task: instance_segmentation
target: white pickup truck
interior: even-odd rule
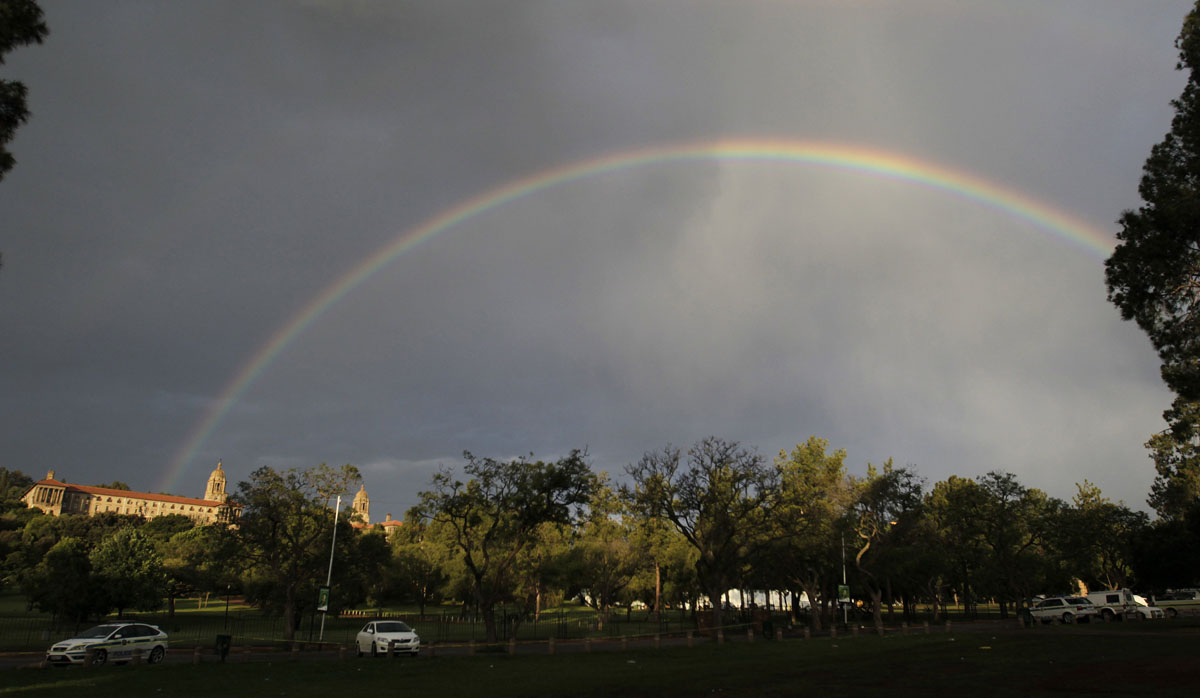
[[[1165,617],[1162,609],[1147,605],[1128,589],[1115,590],[1088,592],[1087,597],[1097,608],[1102,619],[1106,621],[1120,620],[1126,617],[1136,617],[1149,619]]]

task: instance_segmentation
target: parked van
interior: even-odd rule
[[[1182,613],[1195,613],[1200,611],[1200,590],[1194,589],[1181,589],[1179,590],[1168,590],[1168,593],[1154,598],[1155,605],[1163,610],[1167,616],[1173,618]]]
[[[1098,608],[1100,615],[1105,621],[1120,620],[1127,616],[1137,616],[1143,618],[1163,618],[1164,611],[1139,602],[1137,596],[1127,589],[1089,592],[1086,597]]]

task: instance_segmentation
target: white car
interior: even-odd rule
[[[356,637],[356,643],[357,655],[360,657],[369,652],[371,656],[387,655],[390,647],[395,654],[405,653],[415,656],[419,653],[421,641],[416,631],[402,621],[392,620],[375,620],[367,623],[359,632]]]
[[[1162,608],[1168,618],[1175,618],[1181,613],[1195,612],[1200,606],[1200,590],[1192,589],[1182,589],[1171,591],[1155,599],[1155,606]]]
[[[138,623],[112,623],[95,626],[73,637],[54,644],[46,654],[48,664],[60,666],[84,663],[86,654],[90,650],[94,651],[93,663],[100,666],[108,662],[123,663],[133,660],[135,651],[148,663],[154,664],[162,662],[168,647],[168,635],[156,626]]]
[[[1070,624],[1078,621],[1087,622],[1099,612],[1097,608],[1089,599],[1082,597],[1050,597],[1037,602],[1030,610],[1031,617],[1046,624],[1058,619],[1065,624]]]

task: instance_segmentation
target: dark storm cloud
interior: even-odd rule
[[[856,143],[937,162],[1010,186],[1109,231],[1121,209],[1135,206],[1140,163],[1170,123],[1169,101],[1182,87],[1171,44],[1189,3],[533,2],[313,2],[298,3],[44,3],[52,34],[46,44],[10,54],[4,73],[29,84],[33,117],[11,145],[20,162],[0,187],[5,267],[0,273],[0,439],[5,465],[38,474],[51,467],[79,483],[119,479],[150,488],[232,378],[303,305],[362,260],[430,217],[506,181],[570,162],[659,143],[742,135]],[[533,452],[546,458],[586,444],[598,467],[616,472],[644,451],[717,433],[774,452],[816,433],[849,450],[854,468],[892,456],[933,480],[1003,468],[1063,498],[1086,476],[1114,497],[1139,505],[1152,476],[1142,446],[1168,402],[1147,342],[1104,301],[1100,260],[1041,229],[918,185],[801,167],[711,163],[642,168],[553,187],[472,219],[409,251],[332,307],[266,368],[203,444],[176,490],[193,495],[218,457],[236,480],[256,466],[352,462],[364,468],[372,499],[399,517],[439,463],[454,464],[463,449],[498,457]]]

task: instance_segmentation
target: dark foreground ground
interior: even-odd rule
[[[1071,696],[1200,696],[1200,622],[1182,620],[1019,629],[1009,625],[956,626],[953,631],[879,637],[867,635],[748,642],[742,637],[719,645],[698,640],[691,649],[681,642],[664,642],[658,650],[649,642],[591,648],[559,646],[552,656],[544,648],[527,647],[510,656],[503,647],[470,655],[443,647],[431,657],[390,659],[340,658],[337,652],[302,654],[269,653],[232,657],[224,665],[207,656],[199,665],[177,654],[167,665],[59,669],[21,668],[0,672],[0,695],[43,696],[86,695],[90,698],[141,696],[191,697],[375,695],[502,698],[509,696],[788,696],[807,694],[823,696]]]

